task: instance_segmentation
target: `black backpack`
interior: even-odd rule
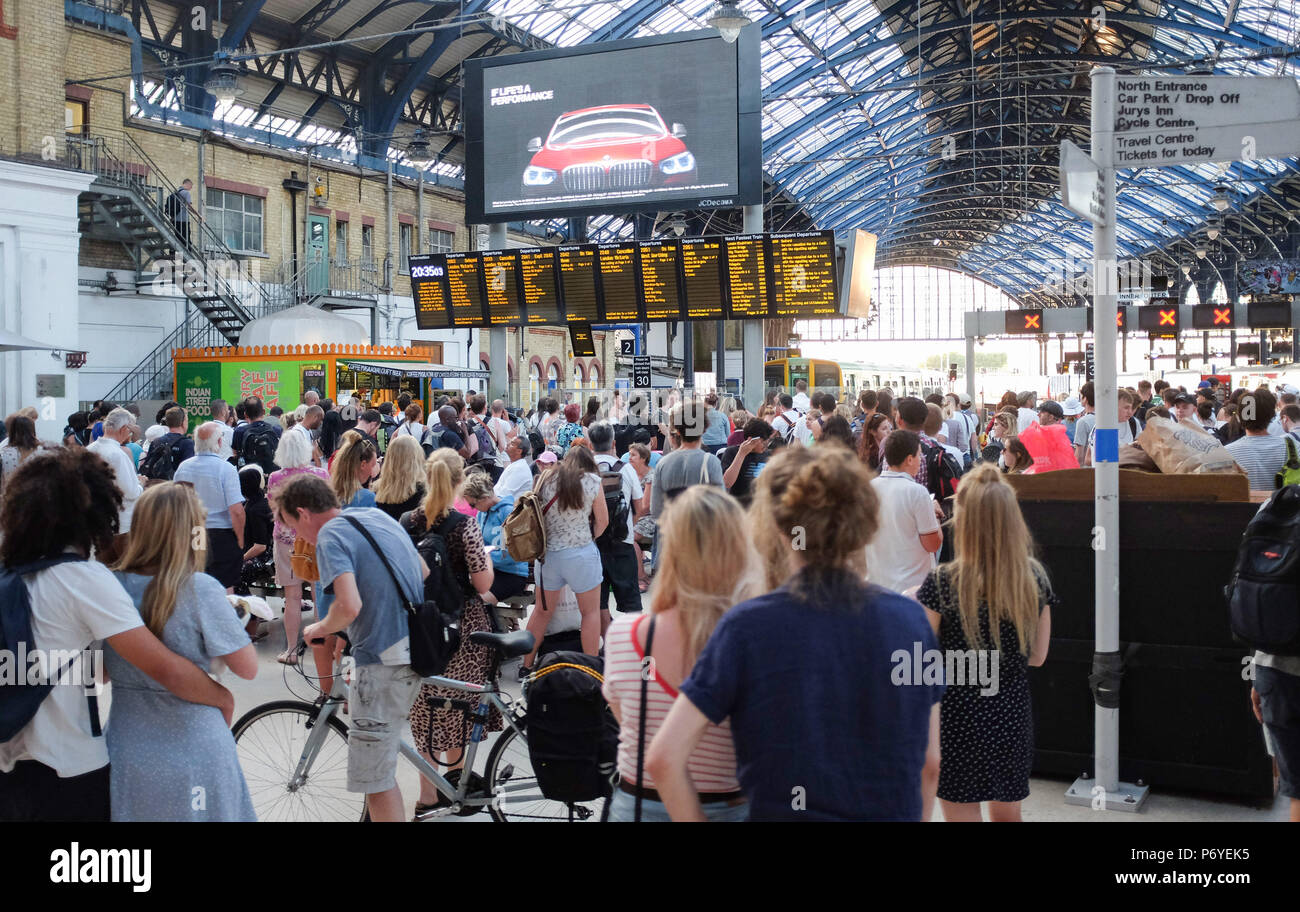
[[[597,545],[603,547],[625,542],[628,532],[629,505],[623,491],[623,473],[619,463],[615,463],[615,468],[601,469],[600,476],[602,489],[608,513],[608,527],[596,540]]]
[[[497,451],[490,432],[483,422],[475,418],[471,420],[471,427],[478,443],[478,450],[470,461],[474,463],[489,462],[495,464]]]
[[[33,683],[21,679],[31,666],[15,657],[36,649],[32,628],[30,594],[22,577],[65,562],[86,560],[79,555],[63,554],[55,557],[13,567],[0,567],[0,650],[21,663],[14,665],[21,680],[0,686],[0,743],[7,743],[22,731],[35,716],[56,682],[83,656],[79,652],[53,673],[48,668],[43,682]],[[92,691],[87,693],[92,737],[101,737],[97,699]]]
[[[139,474],[149,479],[171,481],[180,462],[179,443],[185,437],[179,434],[169,433],[157,439],[151,444],[147,453],[140,465]]]
[[[1245,529],[1231,580],[1224,590],[1228,605],[1231,630],[1235,638],[1251,647],[1271,654],[1291,656],[1300,655],[1300,485],[1278,489]]]
[[[544,656],[525,687],[527,740],[532,767],[542,794],[549,800],[571,803],[593,801],[611,796],[616,773],[619,726],[602,694],[603,663],[600,658],[577,652],[555,652]]]
[[[445,427],[443,431],[435,431],[432,426],[427,428],[422,444],[426,459],[434,451],[441,448],[451,448],[452,444],[446,440],[445,434],[447,430]]]
[[[268,475],[277,469],[273,459],[280,440],[270,425],[261,422],[260,426],[254,423],[247,426],[242,441],[240,455],[240,467],[255,463],[261,467]]]
[[[166,199],[165,204],[165,210],[168,217],[173,220],[177,220],[186,209],[186,205],[180,195],[180,191],[178,190],[169,195]]]
[[[958,480],[963,472],[963,465],[941,445],[929,443],[922,439],[921,444],[927,470],[926,488],[940,501],[956,493]]]

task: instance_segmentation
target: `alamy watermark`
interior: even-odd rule
[[[898,686],[941,684],[954,685],[980,685],[980,696],[995,696],[999,689],[999,651],[982,649],[956,650],[925,649],[920,641],[913,643],[911,650],[897,649],[891,655],[891,683]]]
[[[18,642],[16,650],[0,649],[0,686],[78,686],[100,694],[104,683],[102,650],[93,649],[69,650],[29,649],[25,642]]]

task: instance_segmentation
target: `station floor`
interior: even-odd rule
[[[1067,805],[1063,796],[1071,782],[1061,779],[1034,777],[1031,781],[1031,795],[1021,804],[1025,821],[1055,821],[1137,823],[1154,821],[1175,822],[1248,822],[1287,821],[1289,802],[1281,797],[1263,806],[1240,800],[1205,794],[1164,791],[1154,784],[1146,803],[1140,812],[1094,811],[1087,807]],[[280,621],[268,625],[269,635],[257,644],[259,667],[258,676],[251,681],[241,680],[227,672],[222,681],[236,697],[235,719],[263,702],[300,698],[311,694],[311,685],[297,672],[278,663],[275,656],[283,649],[284,632]],[[409,764],[399,761],[398,779],[408,810],[413,806],[418,790],[417,776]],[[502,687],[516,700],[520,694],[520,686],[515,679],[518,660],[512,660],[502,673]],[[480,749],[476,767],[481,771],[491,744],[491,737]],[[468,818],[442,818],[446,820],[488,820],[486,814]],[[314,666],[308,654],[305,668],[314,675]],[[936,806],[934,820],[943,819]]]

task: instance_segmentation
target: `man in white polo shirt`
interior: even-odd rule
[[[926,488],[914,482],[921,463],[920,437],[913,431],[896,430],[886,438],[884,452],[886,467],[871,483],[880,501],[878,531],[867,547],[868,581],[899,593],[921,584],[934,566],[934,555],[942,545],[942,533],[931,497]]]

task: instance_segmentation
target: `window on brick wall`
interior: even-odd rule
[[[206,199],[206,218],[209,225],[227,247],[237,252],[263,253],[263,200],[259,197],[208,187]]]
[[[412,250],[412,236],[413,226],[406,224],[401,224],[399,227],[399,237],[400,271],[404,273],[409,273],[409,260]]]
[[[365,269],[373,272],[375,268],[373,240],[374,230],[373,226],[365,225],[362,228],[361,240],[362,246],[362,264]]]
[[[348,223],[340,221],[336,222],[335,245],[335,263],[344,263],[348,262],[348,248],[347,239]]]
[[[454,243],[454,232],[436,229],[429,229],[427,237],[427,253],[443,253],[452,252]]]

